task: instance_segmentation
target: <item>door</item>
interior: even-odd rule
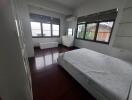
[[[25,69],[25,73],[27,86],[26,85],[28,92],[27,94],[30,94],[31,99],[33,100],[32,89],[32,83],[30,70],[28,60],[26,49],[26,44],[24,42],[24,34],[23,36],[24,33],[23,32],[22,21],[20,13],[21,13],[20,8],[19,10],[18,3],[17,4],[18,0],[13,0],[13,6],[14,20],[16,25],[18,36],[20,46],[21,50],[22,58],[23,56],[23,61]]]

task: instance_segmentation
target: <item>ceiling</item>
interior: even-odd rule
[[[49,0],[49,1],[58,3],[59,4],[68,8],[73,9],[77,8],[77,7],[86,1],[88,0]]]

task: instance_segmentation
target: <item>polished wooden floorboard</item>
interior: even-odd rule
[[[31,72],[32,82],[33,90],[33,94],[34,100],[96,100],[79,84],[62,68],[57,64],[57,60],[59,53],[65,52],[71,50],[75,49],[73,48],[69,48],[71,49],[64,47],[57,47],[59,48],[47,49],[43,50],[37,49],[35,49],[35,56],[34,58],[30,58],[29,61]]]

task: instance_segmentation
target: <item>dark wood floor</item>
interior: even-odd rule
[[[45,50],[35,49],[35,57],[29,59],[30,66],[32,79],[33,90],[34,100],[96,100],[79,84],[63,69],[57,64],[57,60],[59,53],[65,52],[73,49],[74,48],[69,49],[65,47],[58,47],[60,48],[47,49]]]

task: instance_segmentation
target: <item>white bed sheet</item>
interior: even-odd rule
[[[104,96],[108,98],[108,100],[127,100],[127,98],[131,83],[132,79],[132,65],[126,62],[119,59],[102,54],[97,52],[86,49],[77,49],[79,50],[75,50],[67,52],[63,54],[63,59],[67,62],[69,63],[86,76],[90,80],[89,83],[92,87],[96,88],[97,91],[101,92]]]

